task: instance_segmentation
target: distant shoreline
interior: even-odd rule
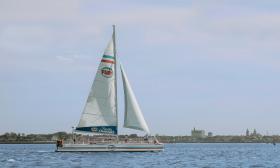
[[[280,136],[278,135],[269,136],[265,136],[258,134],[252,135],[246,136],[242,135],[238,136],[230,135],[225,135],[205,136],[201,137],[197,136],[177,136],[155,135],[159,142],[166,143],[280,143]],[[61,132],[57,132],[52,134],[30,134],[10,133],[6,133],[0,136],[0,144],[55,144],[57,139],[62,139],[66,142],[72,142],[73,136],[71,133]],[[141,140],[145,137],[139,136],[136,134],[132,134],[128,135],[118,135],[120,141],[124,141],[126,138],[129,141]],[[75,134],[76,140],[82,142],[87,142],[89,136],[79,134]],[[113,136],[101,136],[95,135],[94,137],[98,139],[108,140],[110,141],[117,137]]]
[[[270,144],[272,143],[260,142],[173,142],[175,143],[170,142],[167,142],[163,144],[181,144],[185,143],[190,144]],[[13,145],[28,144],[55,144],[55,142],[0,142],[0,145],[11,144],[11,145],[15,144]],[[278,142],[275,143],[278,144]]]
[[[35,142],[24,142],[26,141],[21,142],[21,141],[14,142],[10,141],[12,142],[0,142],[0,144],[55,144],[55,142],[53,141],[46,141],[40,142],[42,141],[38,142],[34,141]]]
[[[269,144],[273,142],[164,142],[162,143],[169,144],[181,143],[198,144],[220,144],[225,143],[223,144],[228,144],[232,143],[233,144],[239,144],[237,143],[244,144]],[[0,144],[54,144],[57,142],[53,141],[46,141],[40,142],[42,141],[38,142],[37,141],[31,142],[22,142],[18,141],[16,142],[0,142]],[[276,143],[280,143],[280,142],[274,142]]]

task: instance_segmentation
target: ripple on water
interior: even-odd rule
[[[8,159],[7,162],[15,162],[15,160],[13,159]]]
[[[135,168],[142,167],[146,168],[153,167],[158,168],[179,167],[177,168],[186,167],[200,168],[203,167],[207,168],[218,167],[246,167],[250,168],[267,167],[280,167],[279,163],[280,157],[280,145],[272,148],[273,147],[263,144],[166,144],[165,152],[152,153],[148,152],[144,153],[111,153],[60,153],[54,152],[55,146],[53,145],[0,145],[0,153],[3,153],[0,158],[0,168],[11,167],[38,167],[42,166],[49,167],[59,167],[63,168],[70,167],[80,167],[109,168],[113,167],[130,168]]]
[[[48,153],[53,151],[51,151],[40,150],[36,152],[40,153]]]

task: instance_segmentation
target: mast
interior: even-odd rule
[[[117,93],[117,61],[116,46],[116,42],[115,38],[116,40],[115,29],[115,25],[113,25],[113,47],[114,45],[113,50],[115,61],[115,101],[116,105],[115,103],[116,108],[116,112],[117,128],[118,128],[118,105],[117,96],[118,98]],[[117,141],[118,139],[118,130],[117,131]]]

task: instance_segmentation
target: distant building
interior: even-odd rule
[[[51,137],[51,141],[55,141],[59,139],[58,136],[54,135]]]
[[[208,132],[208,137],[212,137],[213,135],[213,133],[212,132]]]
[[[250,136],[257,137],[263,136],[259,133],[258,134],[255,128],[253,132]]]
[[[194,128],[191,132],[191,136],[195,138],[202,138],[207,137],[205,135],[205,131],[203,130],[198,130]]]
[[[248,129],[246,131],[246,136],[250,136],[250,133]]]
[[[257,132],[255,128],[252,135],[255,136],[257,135]]]

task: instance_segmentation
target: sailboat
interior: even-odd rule
[[[112,142],[90,143],[75,143],[75,139],[73,143],[64,144],[62,141],[58,141],[56,152],[106,152],[110,151],[123,152],[160,151],[164,150],[164,145],[157,140],[156,137],[150,136],[153,140],[150,140],[135,142],[120,141],[118,137],[118,112],[117,89],[117,65],[115,33],[115,26],[113,26],[113,35],[104,53],[100,63],[94,80],[87,100],[78,125],[74,130],[76,132],[80,132],[88,134],[94,134],[107,136],[108,135],[116,136],[117,138]],[[150,131],[142,113],[124,69],[122,65],[120,65],[121,75],[122,76],[125,104],[124,123],[124,127],[136,130],[144,131],[148,135],[150,135]]]

